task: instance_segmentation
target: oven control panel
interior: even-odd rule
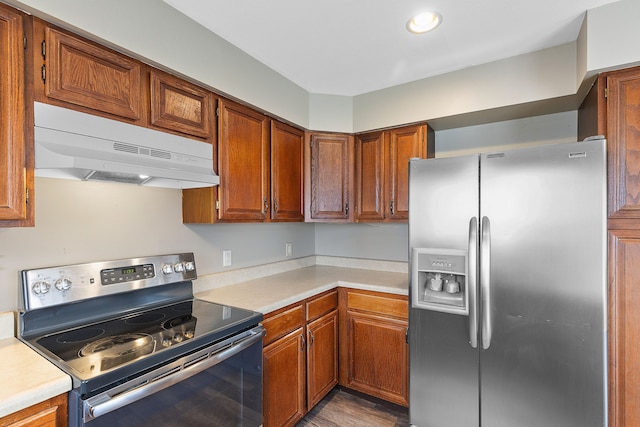
[[[25,310],[47,307],[131,290],[192,280],[197,278],[195,262],[193,252],[167,255],[81,264],[26,270],[21,271],[22,287],[22,305]]]

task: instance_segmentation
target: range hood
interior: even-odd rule
[[[87,180],[111,181],[166,188],[192,188],[209,187],[219,184],[219,177],[213,172],[213,148],[211,144],[68,109],[36,102],[34,108],[35,130],[35,176]]]

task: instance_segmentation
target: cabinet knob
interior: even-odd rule
[[[394,207],[394,202],[395,201],[391,200],[390,205],[390,214],[393,215],[395,214]]]
[[[263,200],[264,204],[264,213],[266,214],[268,212],[269,206],[268,201],[265,197]]]
[[[345,205],[345,216],[348,216],[349,214],[349,205],[348,201]]]

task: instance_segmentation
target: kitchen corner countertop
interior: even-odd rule
[[[0,389],[0,417],[13,413],[61,394],[68,392],[71,388],[71,378],[51,363],[16,338],[11,337],[0,340],[0,359],[2,363],[0,370],[3,385]]]
[[[265,314],[339,286],[367,290],[403,295],[408,295],[408,275],[404,273],[316,265],[222,287],[198,293],[196,297],[204,300],[251,310]]]

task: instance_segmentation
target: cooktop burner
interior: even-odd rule
[[[247,317],[247,311],[236,308],[194,299],[126,316],[51,334],[35,339],[33,344],[54,355],[73,371],[80,379],[87,379],[145,357],[199,338],[227,330],[235,324],[244,321]]]

